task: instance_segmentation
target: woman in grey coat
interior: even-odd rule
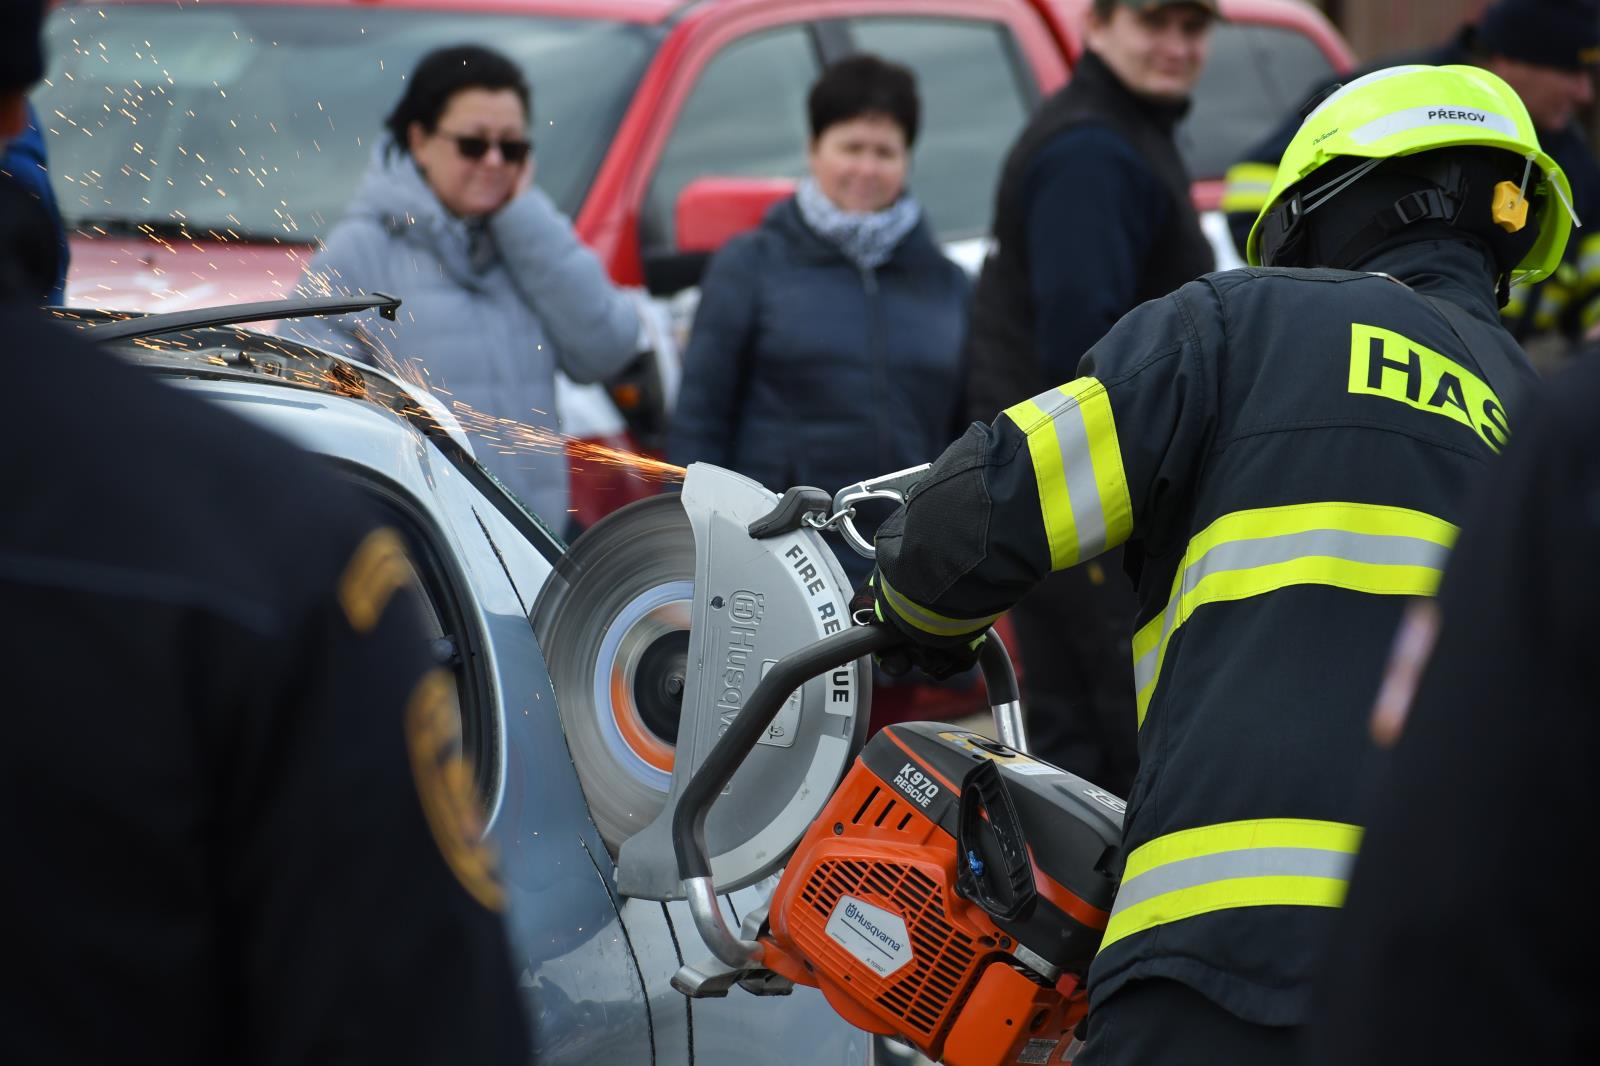
[[[353,201],[313,261],[307,287],[317,292],[385,291],[403,299],[397,322],[384,322],[373,313],[300,323],[296,331],[304,340],[381,365],[415,359],[442,400],[479,433],[478,458],[557,532],[567,527],[567,466],[555,402],[555,373],[558,368],[579,384],[602,380],[622,369],[638,351],[639,319],[634,297],[612,285],[597,257],[579,242],[569,222],[533,182],[530,90],[514,62],[477,45],[436,50],[423,58],[411,76]]]

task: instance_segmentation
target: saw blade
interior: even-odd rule
[[[694,536],[677,496],[662,496],[633,503],[604,518],[574,541],[535,605],[533,622],[550,674],[569,748],[599,833],[614,856],[623,841],[652,821],[664,807],[671,787],[674,749],[684,684],[695,562]]]

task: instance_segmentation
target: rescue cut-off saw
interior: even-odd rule
[[[555,675],[565,654],[575,678],[592,682],[597,701],[582,714],[639,713],[639,699],[678,687],[683,696],[668,780],[617,841],[619,890],[652,899],[685,899],[713,959],[681,968],[672,984],[689,997],[788,993],[797,985],[816,986],[839,1015],[864,1030],[898,1037],[947,1066],[1069,1062],[1087,1002],[1082,983],[1106,927],[1120,872],[1121,799],[1027,754],[1015,677],[1000,638],[990,633],[979,658],[1000,740],[936,721],[887,726],[864,745],[870,657],[902,644],[901,635],[881,625],[855,625],[847,615],[850,590],[819,530],[838,527],[855,550],[870,555],[872,546],[850,528],[851,498],[901,500],[925,467],[857,485],[832,497],[815,489],[791,489],[782,498],[718,467],[691,466],[681,498],[617,513],[575,544],[567,585],[534,612]],[[716,897],[782,868],[768,904],[750,911],[735,933]],[[729,609],[740,595],[742,623]]]

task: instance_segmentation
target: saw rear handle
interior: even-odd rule
[[[864,656],[904,646],[905,638],[887,625],[854,626],[779,660],[761,680],[746,703],[686,785],[673,819],[673,839],[679,874],[698,929],[715,956],[729,967],[747,968],[760,964],[763,950],[759,943],[740,939],[729,926],[717,904],[704,828],[711,807],[792,693],[808,681]],[[1001,743],[1025,753],[1027,746],[1015,673],[1003,643],[991,629],[978,657]]]

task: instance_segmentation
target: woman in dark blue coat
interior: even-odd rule
[[[833,491],[852,482],[930,461],[960,432],[957,416],[963,391],[962,341],[966,330],[968,279],[935,243],[920,206],[906,188],[911,148],[917,134],[919,107],[914,79],[907,69],[864,54],[830,66],[810,91],[810,172],[793,197],[774,206],[757,229],[732,239],[709,264],[685,360],[684,377],[668,448],[674,463],[706,461],[741,472],[776,491],[804,483]],[[837,540],[834,544],[846,570],[859,585],[871,567]]]

